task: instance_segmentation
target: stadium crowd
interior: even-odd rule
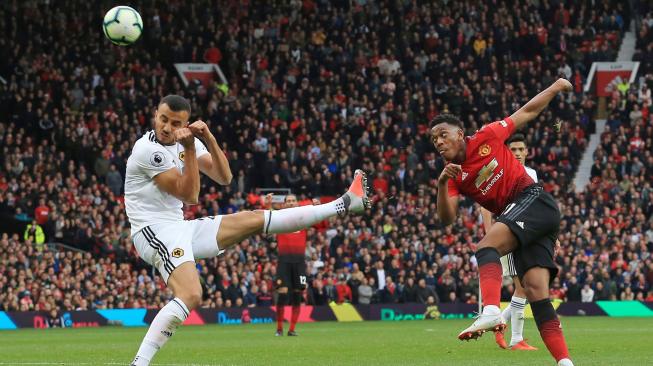
[[[555,298],[582,301],[653,298],[653,257],[652,123],[649,117],[650,90],[634,88],[611,100],[609,127],[597,152],[592,183],[578,195],[571,180],[594,127],[595,102],[580,87],[592,61],[614,60],[614,50],[630,21],[630,10],[618,1],[589,2],[500,1],[495,5],[477,1],[439,2],[315,1],[268,2],[264,1],[168,1],[166,9],[141,8],[146,28],[143,40],[131,47],[112,47],[95,28],[100,22],[96,4],[80,1],[42,3],[11,1],[0,4],[0,30],[10,36],[0,39],[0,74],[7,82],[0,85],[0,215],[26,227],[25,232],[0,234],[0,310],[13,311],[138,307],[159,308],[172,297],[159,278],[134,252],[122,199],[125,164],[132,145],[148,128],[159,97],[173,92],[191,99],[195,118],[204,118],[228,153],[234,177],[231,186],[219,187],[203,179],[201,204],[184,208],[187,219],[260,207],[262,201],[255,188],[289,188],[301,198],[331,199],[345,191],[354,168],[362,168],[371,175],[375,204],[367,216],[333,220],[309,230],[306,255],[310,279],[305,301],[316,306],[334,302],[475,302],[478,287],[473,244],[484,235],[478,208],[466,201],[454,226],[442,227],[435,214],[436,181],[443,166],[428,138],[429,121],[439,113],[455,113],[464,120],[469,133],[510,113],[562,74],[575,84],[575,92],[555,102],[525,131],[530,145],[529,164],[538,171],[543,186],[559,200],[564,215],[557,260],[562,271],[551,292]],[[274,237],[254,236],[221,257],[198,261],[206,307],[272,305],[276,254]],[[191,83],[186,89],[174,70],[173,62],[218,62],[231,87],[226,96],[218,87]],[[652,52],[649,15],[639,35],[640,52]],[[647,67],[646,81],[653,82],[653,70]],[[557,119],[564,121],[559,132],[552,127]],[[510,298],[511,285],[506,282],[504,298]]]

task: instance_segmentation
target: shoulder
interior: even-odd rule
[[[132,150],[131,156],[139,162],[147,163],[154,166],[164,166],[167,160],[169,160],[169,153],[162,145],[157,142],[153,131],[150,131],[141,137],[135,144]]]

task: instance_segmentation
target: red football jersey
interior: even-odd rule
[[[515,158],[510,150],[505,144],[505,140],[514,133],[514,123],[509,117],[503,120],[494,122],[484,126],[472,136],[466,137],[466,160],[461,164],[462,172],[454,179],[449,179],[448,184],[449,197],[461,194],[468,196],[485,208],[497,215],[501,213],[509,203],[513,201],[525,188],[534,183],[533,179],[528,175],[523,165]]]
[[[306,247],[307,235],[307,230],[301,230],[291,233],[277,234],[277,236],[279,259],[286,262],[300,262],[304,261]]]

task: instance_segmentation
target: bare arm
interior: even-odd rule
[[[489,231],[493,223],[492,214],[492,213],[486,209],[482,207],[481,208],[481,214],[483,222],[483,225],[485,229],[485,230],[486,235]]]
[[[180,142],[184,147],[185,155],[185,167],[182,175],[175,167],[155,176],[154,180],[157,186],[165,192],[172,195],[182,201],[189,204],[197,204],[199,195],[200,187],[199,171],[194,143],[194,137],[191,131],[187,128],[183,128],[175,131],[176,140]]]
[[[233,177],[232,173],[230,169],[228,160],[225,154],[219,146],[215,138],[203,121],[197,121],[192,124],[189,127],[195,136],[202,139],[206,144],[210,154],[201,156],[199,159],[199,167],[200,171],[208,176],[220,185],[229,185]]]
[[[514,123],[516,130],[521,128],[529,122],[537,117],[541,112],[559,92],[567,92],[572,90],[572,85],[567,79],[560,78],[545,90],[541,92],[533,98],[526,104],[510,116],[511,119]]]
[[[448,164],[442,172],[438,181],[437,204],[437,213],[439,218],[445,225],[449,225],[453,223],[455,219],[458,206],[458,197],[456,196],[450,197],[448,190],[448,180],[455,177],[460,171],[460,165]]]

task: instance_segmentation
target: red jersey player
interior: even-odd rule
[[[560,366],[572,365],[559,320],[549,298],[549,283],[557,274],[558,270],[553,260],[554,247],[559,229],[560,211],[553,197],[532,180],[504,142],[515,130],[523,127],[543,110],[558,93],[572,91],[572,84],[564,79],[559,79],[508,118],[488,124],[472,136],[465,137],[461,121],[453,115],[441,115],[435,118],[431,132],[433,144],[447,163],[438,181],[437,209],[440,220],[450,225],[456,217],[459,194],[470,197],[482,206],[497,215],[497,221],[478,244],[476,256],[484,305],[483,311],[472,325],[458,335],[461,340],[475,339],[487,331],[504,331],[505,325],[499,307],[502,272],[500,256],[513,252],[516,270],[523,286],[543,341]]]
[[[277,271],[277,278],[276,282],[278,295],[276,313],[277,311],[277,327],[276,336],[283,336],[283,324],[285,309],[289,299],[289,287],[293,290],[290,298],[292,306],[292,310],[290,326],[287,336],[296,336],[295,327],[299,316],[302,296],[307,284],[305,255],[307,235],[307,231],[304,229],[291,233],[277,234],[278,253],[279,257]],[[284,208],[299,207],[296,195],[290,194],[284,198]],[[266,204],[270,207],[272,195],[266,196]],[[319,204],[319,200],[313,199],[313,204]]]

